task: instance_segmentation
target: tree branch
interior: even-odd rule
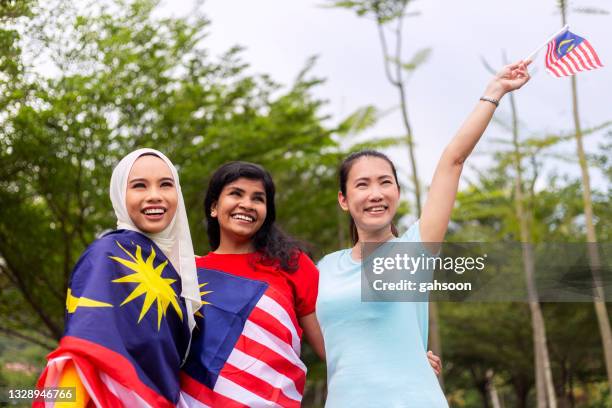
[[[34,312],[36,313],[49,329],[54,337],[58,339],[61,337],[62,331],[43,310],[43,309],[34,299],[20,273],[18,272],[18,268],[16,268],[11,263],[10,258],[4,258],[5,261],[8,268],[12,270],[16,279],[16,285],[19,290],[26,301],[31,307]],[[0,239],[6,242],[5,238],[0,235]]]
[[[15,337],[29,342],[40,346],[51,351],[56,347],[47,343],[43,341],[29,335],[21,333],[15,330],[6,327],[0,326],[0,332],[1,332],[9,336]]]
[[[377,27],[379,38],[381,45],[383,56],[383,61],[385,74],[389,82],[394,86],[398,86],[398,81],[392,77],[389,65],[389,57],[388,48],[385,35],[383,26],[381,22],[377,18]]]

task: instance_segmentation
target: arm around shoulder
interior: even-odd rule
[[[299,323],[304,333],[304,336],[309,344],[320,359],[324,361],[326,360],[325,351],[324,340],[316,314],[316,311],[305,316],[299,317]]]
[[[323,360],[325,360],[325,351],[323,338],[315,310],[318,293],[319,277],[319,271],[310,258],[304,254],[301,254],[299,262],[300,274],[300,280],[298,284],[298,292],[296,308],[299,324],[303,331],[304,337],[313,349],[316,354]]]

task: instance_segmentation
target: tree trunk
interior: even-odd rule
[[[492,408],[501,408],[500,400],[494,382],[494,377],[493,370],[489,369],[486,373],[488,394],[491,401]]]
[[[477,389],[480,395],[483,404],[483,408],[490,408],[490,405],[488,395],[488,381],[485,374],[484,377],[474,366],[470,366],[470,371],[475,388]]]
[[[400,97],[402,116],[404,126],[406,133],[406,139],[408,147],[412,176],[412,181],[415,199],[416,213],[420,216],[422,210],[421,203],[421,192],[417,169],[416,159],[414,151],[414,144],[412,128],[409,121],[406,97],[404,84],[401,82],[397,85]]]
[[[512,127],[514,151],[514,165],[516,173],[515,186],[515,209],[520,227],[520,239],[522,243],[522,255],[528,293],[533,333],[535,367],[537,408],[557,407],[555,391],[547,345],[545,325],[539,302],[534,278],[535,270],[535,261],[530,237],[529,218],[524,208],[524,196],[523,189],[521,155],[518,138],[518,120],[514,95],[510,92],[510,101],[512,116]]]
[[[516,408],[527,408],[528,406],[527,401],[530,388],[530,383],[528,379],[523,376],[516,376],[512,378],[512,385],[515,393],[516,403]]]
[[[594,224],[589,171],[582,141],[582,133],[578,111],[577,90],[576,78],[573,75],[571,79],[572,91],[573,113],[575,128],[575,132],[577,151],[582,178],[583,190],[583,201],[587,238],[589,262],[593,274],[594,282],[593,289],[594,301],[594,305],[599,327],[602,342],[610,392],[612,396],[612,333],[608,314],[605,302],[605,295],[603,291],[600,273],[601,263]]]
[[[572,75],[571,80],[572,102],[572,107],[575,130],[576,146],[582,178],[583,194],[583,201],[587,239],[589,262],[595,283],[593,291],[594,297],[594,305],[599,327],[602,343],[610,393],[612,396],[612,333],[599,273],[601,266],[601,262],[598,250],[596,233],[593,221],[593,212],[589,171],[582,140],[582,133],[579,114],[576,77]],[[559,3],[563,25],[566,25],[566,0],[561,0]]]

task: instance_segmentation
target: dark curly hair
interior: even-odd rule
[[[295,272],[298,267],[298,260],[301,252],[307,253],[305,245],[301,242],[284,233],[275,223],[276,216],[275,199],[275,186],[269,172],[257,164],[239,161],[233,161],[220,166],[211,177],[204,202],[208,238],[212,251],[216,250],[220,244],[220,226],[217,218],[211,217],[211,208],[218,200],[224,187],[228,184],[240,178],[245,178],[251,180],[261,180],[264,186],[266,197],[266,217],[262,226],[254,235],[253,240],[256,251],[260,256],[259,261],[267,265],[278,265],[282,269],[289,272]]]

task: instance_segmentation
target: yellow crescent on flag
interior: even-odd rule
[[[570,39],[564,40],[560,42],[557,49],[557,53],[560,54],[561,54],[561,49],[565,44],[573,42],[575,40],[572,38]],[[567,48],[566,53],[571,51],[573,49],[574,45],[574,43]]]

